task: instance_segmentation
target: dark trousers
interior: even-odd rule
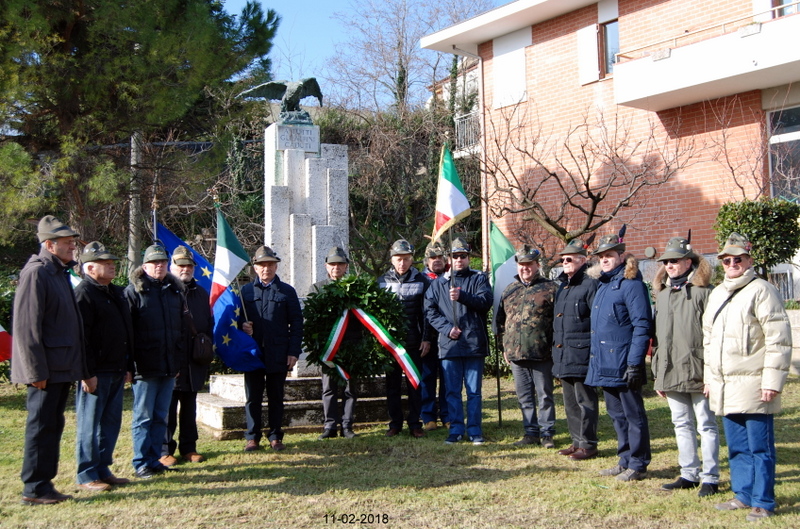
[[[287,372],[273,373],[267,373],[263,368],[253,371],[244,373],[246,400],[245,408],[247,429],[245,433],[245,439],[250,440],[260,441],[262,434],[262,411],[264,394],[266,389],[268,411],[268,441],[282,440],[284,435],[282,429],[284,410],[284,390]]]
[[[612,420],[618,439],[618,448],[619,464],[622,468],[635,470],[639,472],[646,471],[651,459],[649,427],[641,393],[639,390],[634,390],[627,388],[604,388],[604,395],[608,412]]]
[[[27,399],[26,404],[28,413],[25,432],[25,441],[21,479],[24,485],[23,496],[33,498],[44,496],[56,491],[52,482],[57,474],[59,457],[59,446],[65,423],[64,413],[71,385],[71,381],[63,383],[48,383],[45,389],[38,389],[30,385],[27,388]]]
[[[334,380],[330,375],[322,374],[322,397],[325,429],[336,429],[339,424],[345,429],[352,429],[354,421],[354,412],[357,396],[351,383],[355,381]],[[340,409],[338,404],[340,392],[342,395],[342,412],[340,415]]]
[[[389,428],[401,430],[403,425],[402,394],[403,371],[399,364],[395,364],[394,369],[386,372],[386,386],[387,404],[389,419]],[[415,389],[411,383],[406,380],[407,404],[408,411],[406,421],[410,429],[421,428],[420,414],[421,406],[421,392],[419,387]],[[414,363],[419,369],[420,363],[420,357],[419,344],[406,345],[407,352]]]
[[[168,426],[166,443],[161,455],[174,455],[177,449],[181,456],[197,452],[196,445],[198,438],[198,433],[196,421],[196,402],[197,392],[187,391],[174,391],[171,399],[168,418]],[[175,433],[178,428],[178,442],[174,440]],[[178,407],[180,403],[180,414],[178,414]]]
[[[576,378],[569,377],[561,379],[565,411],[568,428],[574,446],[585,449],[596,448],[598,443],[597,431],[599,418],[599,398],[596,388],[584,384],[584,378]]]
[[[427,355],[421,358],[421,405],[420,418],[423,423],[434,422],[439,418],[443,424],[449,422],[447,410],[446,390],[444,382],[444,374],[441,368],[441,361],[438,357],[438,349],[435,343],[431,343],[431,348]],[[437,392],[437,381],[438,383],[438,395]]]

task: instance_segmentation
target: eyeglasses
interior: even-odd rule
[[[733,263],[734,264],[739,264],[743,261],[741,257],[729,257],[722,259],[723,266],[729,266]]]
[[[468,254],[452,254],[451,258],[452,257],[454,259],[468,259]]]
[[[559,260],[563,263],[571,263],[573,262],[573,258],[571,257],[563,257]]]

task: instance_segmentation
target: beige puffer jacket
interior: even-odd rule
[[[775,287],[763,279],[756,278],[752,267],[738,278],[726,280],[712,291],[703,317],[704,343],[704,382],[709,385],[711,409],[718,415],[749,413],[774,414],[780,412],[780,394],[770,402],[761,402],[761,390],[766,389],[780,392],[787,378],[791,357],[791,327],[780,296]],[[737,289],[742,289],[724,307],[714,321],[715,316],[726,299]]]

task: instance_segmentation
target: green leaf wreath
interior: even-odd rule
[[[406,319],[401,302],[394,293],[380,288],[374,279],[364,275],[349,275],[325,285],[318,291],[312,291],[306,299],[304,306],[304,347],[310,363],[319,365],[325,373],[337,380],[341,378],[336,369],[328,367],[321,360],[328,339],[335,324],[345,309],[359,308],[374,316],[396,340],[404,342],[406,331]],[[333,361],[343,368],[353,379],[384,374],[387,369],[393,368],[400,369],[394,358],[363,325],[352,313],[348,320],[348,329]]]

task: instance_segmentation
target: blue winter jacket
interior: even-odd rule
[[[628,366],[643,365],[648,350],[652,326],[652,313],[647,289],[644,283],[635,258],[629,256],[625,262],[612,271],[600,273],[599,286],[594,298],[591,314],[591,351],[588,371],[585,384],[597,387],[625,387],[626,383],[623,377]]]
[[[439,357],[443,359],[484,356],[488,356],[487,312],[492,308],[493,296],[486,274],[476,270],[466,269],[455,272],[454,285],[461,288],[459,299],[456,303],[457,323],[462,332],[458,340],[452,340],[449,336],[450,330],[454,327],[453,304],[449,297],[450,283],[449,273],[433,281],[426,294],[425,305],[427,318],[432,327],[438,332]]]

